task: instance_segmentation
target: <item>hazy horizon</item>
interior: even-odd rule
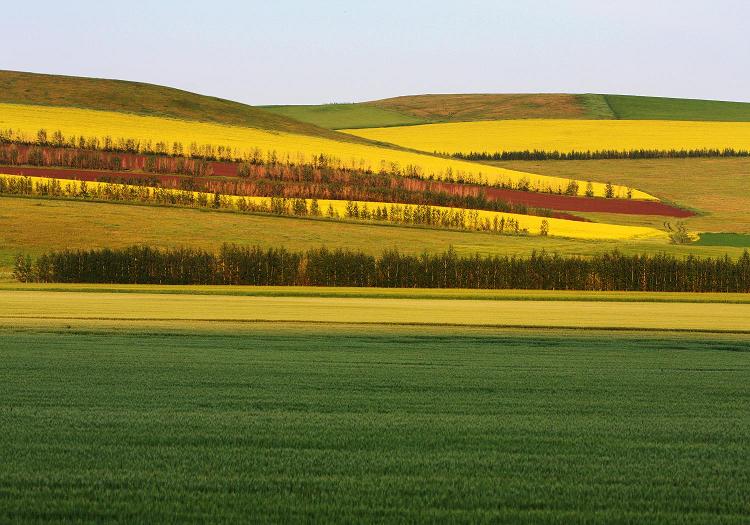
[[[339,0],[310,3],[288,0],[273,3],[169,1],[156,5],[140,2],[102,8],[98,2],[82,0],[72,10],[69,4],[37,1],[30,16],[30,7],[15,3],[5,8],[7,50],[0,62],[0,69],[147,82],[256,105],[347,103],[409,95],[468,93],[601,93],[750,102],[750,74],[744,66],[750,53],[750,41],[742,24],[750,15],[750,5],[739,0],[648,3],[638,0],[623,5],[583,0],[512,3],[471,0],[458,4],[443,1],[383,2],[353,5]],[[34,22],[30,39],[29,20]]]

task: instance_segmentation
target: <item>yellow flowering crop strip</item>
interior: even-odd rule
[[[430,213],[455,218],[461,215],[463,229],[492,231],[496,224],[517,225],[519,230],[530,235],[539,235],[545,221],[549,236],[598,240],[643,240],[668,241],[668,234],[654,228],[577,221],[483,210],[473,210],[436,206],[428,206],[375,202],[331,200],[321,199],[315,201],[320,209],[318,215],[325,217],[333,213],[332,218],[346,218],[350,215],[347,209],[355,205],[360,214],[365,210],[373,214],[377,209],[400,210],[401,216],[406,213],[412,216],[426,210]],[[95,198],[97,193],[106,196],[108,191],[127,193],[129,200],[152,201],[157,193],[174,196],[173,204],[189,206],[202,202],[208,207],[217,195],[210,193],[119,184],[0,174],[1,179],[18,182],[27,181],[35,189],[33,194],[42,194],[38,188],[52,184],[58,185],[59,194],[65,196],[78,195],[84,186]],[[266,197],[219,195],[220,207],[243,211],[256,209],[271,210],[282,200],[285,206],[290,206],[295,201],[304,201],[306,210],[311,209],[313,199],[277,199]],[[287,209],[284,214],[294,215],[293,210]],[[509,225],[505,233],[511,233]]]
[[[536,150],[561,153],[593,151],[668,150],[734,149],[739,150],[750,150],[750,122],[715,122],[623,120],[575,120],[527,119],[447,123],[381,128],[343,130],[347,133],[369,139],[427,152],[454,153],[485,153],[531,151]]]
[[[338,159],[342,167],[379,171],[383,167],[390,170],[395,167],[402,173],[410,172],[424,178],[431,176],[438,178],[462,176],[466,180],[482,181],[490,184],[527,182],[531,189],[537,191],[565,191],[572,179],[533,174],[457,160],[369,145],[344,142],[309,136],[216,124],[84,109],[8,104],[0,104],[0,130],[11,130],[33,141],[39,129],[45,129],[49,135],[60,130],[64,136],[127,138],[143,141],[173,143],[178,141],[186,147],[192,143],[228,147],[241,156],[251,156],[255,150],[276,152],[280,159],[287,157],[293,162],[308,162],[314,156],[322,154]],[[606,184],[595,182],[591,185],[595,196],[605,196]],[[654,196],[632,189],[632,198],[654,200]],[[614,186],[614,196],[625,198],[628,193],[628,187]],[[578,180],[578,194],[585,195],[587,181]],[[429,147],[429,151],[441,148]]]

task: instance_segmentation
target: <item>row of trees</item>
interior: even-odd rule
[[[390,202],[455,207],[544,216],[551,216],[550,210],[529,207],[524,204],[487,198],[485,188],[481,186],[468,186],[394,176],[390,174],[368,173],[329,167],[314,167],[310,165],[269,165],[231,164],[231,173],[241,173],[242,177],[209,177],[214,171],[214,162],[176,157],[137,155],[75,149],[46,148],[28,146],[7,145],[0,148],[0,164],[105,170],[141,170],[147,173],[192,175],[192,177],[162,176],[158,178],[145,178],[139,175],[128,178],[122,175],[97,177],[97,181],[129,184],[159,186],[166,188],[208,192],[229,195]],[[578,185],[572,180],[565,193],[577,193]],[[220,170],[225,171],[228,166],[220,166]]]
[[[496,216],[491,220],[486,217],[480,217],[479,211],[463,209],[442,209],[428,205],[389,204],[377,205],[347,201],[343,213],[336,209],[330,203],[324,210],[315,199],[272,197],[260,200],[247,197],[235,197],[216,193],[212,194],[185,190],[176,190],[143,186],[104,183],[90,184],[84,181],[79,182],[50,179],[35,181],[28,177],[12,177],[0,176],[0,194],[132,202],[150,204],[231,210],[246,213],[260,213],[296,216],[321,217],[385,222],[410,225],[420,225],[454,229],[492,232],[504,235],[525,235],[529,233],[516,219]],[[549,235],[549,222],[545,220],[546,227],[540,229],[540,234]]]
[[[528,178],[496,180],[491,183],[486,175],[453,170],[449,167],[438,173],[426,173],[421,167],[413,165],[402,166],[395,162],[380,161],[380,167],[373,167],[363,159],[346,163],[336,157],[324,154],[314,155],[278,153],[274,150],[263,151],[256,147],[243,153],[229,147],[192,143],[186,148],[178,141],[169,146],[162,142],[155,143],[131,138],[125,138],[65,137],[59,130],[50,137],[45,129],[38,131],[36,138],[30,138],[21,133],[9,129],[0,131],[0,150],[5,150],[5,160],[0,159],[0,163],[11,164],[29,163],[29,154],[34,165],[73,167],[84,169],[137,169],[159,173],[177,173],[191,175],[210,175],[211,171],[207,164],[172,161],[158,157],[180,158],[195,161],[232,163],[239,165],[231,172],[242,177],[251,174],[253,166],[305,167],[312,170],[321,169],[332,169],[347,173],[377,174],[400,178],[436,181],[452,184],[489,186],[506,189],[557,194],[577,195],[578,185],[574,183],[564,186],[532,181]],[[62,150],[87,150],[86,155],[74,152],[50,154],[49,149]],[[93,151],[116,155],[103,155],[100,161],[90,158]]]
[[[484,161],[511,161],[515,160],[530,161],[557,160],[594,160],[617,159],[645,159],[668,158],[697,158],[720,157],[750,157],[750,151],[745,149],[726,148],[722,149],[707,148],[699,149],[648,149],[577,151],[575,150],[568,152],[537,150],[485,152],[452,153],[452,157],[465,160]]]
[[[617,291],[724,292],[750,292],[750,255],[747,251],[735,261],[727,257],[699,259],[691,256],[681,259],[668,255],[625,255],[615,252],[589,258],[560,256],[555,254],[535,253],[528,257],[488,256],[459,256],[452,249],[440,254],[407,255],[390,249],[377,257],[356,251],[320,248],[299,252],[284,249],[224,245],[218,253],[186,248],[174,249],[158,249],[142,246],[119,249],[67,250],[45,254],[34,260],[29,257],[17,256],[14,277],[23,282],[166,284],[291,285],[434,288],[526,289]]]
[[[0,144],[0,164],[13,166],[24,165],[40,167],[52,167],[97,170],[119,171],[124,170],[140,170],[148,173],[167,174],[176,174],[192,176],[209,176],[213,174],[213,164],[207,160],[151,154],[117,153],[105,151],[71,148],[63,148],[11,144]]]

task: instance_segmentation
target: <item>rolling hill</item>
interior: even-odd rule
[[[263,106],[269,112],[332,129],[382,127],[432,123],[543,118],[553,119],[668,120],[750,122],[750,103],[621,95],[583,94],[457,94],[431,95],[405,96],[352,104],[330,104],[314,106]]]
[[[322,137],[342,141],[352,141],[349,137],[318,126],[245,104],[219,98],[197,94],[174,88],[151,84],[127,81],[9,71],[0,70],[0,103],[65,107],[134,114],[142,116],[163,117],[184,120],[245,127]]]

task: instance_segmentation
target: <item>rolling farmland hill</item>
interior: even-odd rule
[[[244,104],[215,97],[201,95],[173,88],[145,83],[117,80],[42,74],[0,70],[0,103],[68,107],[125,113],[254,128],[330,138],[337,140],[348,140],[345,136],[317,126]]]
[[[686,217],[695,240],[704,231],[748,232],[736,207],[723,209],[701,193],[673,192],[658,180],[659,173],[632,174],[615,162],[479,164],[383,146],[362,137],[359,143],[338,140],[346,135],[294,120],[302,112],[330,128],[355,120],[362,127],[384,122],[395,127],[383,131],[418,130],[413,124],[440,119],[500,119],[495,122],[447,123],[435,126],[488,125],[540,122],[569,122],[573,125],[638,126],[635,122],[615,122],[605,97],[597,95],[473,95],[402,97],[362,104],[314,106],[276,106],[267,110],[168,88],[118,81],[0,72],[0,85],[7,87],[0,96],[0,129],[13,129],[27,150],[20,162],[15,143],[3,147],[0,173],[41,177],[27,180],[37,187],[50,178],[86,180],[89,188],[62,180],[75,194],[23,193],[27,198],[14,199],[20,192],[11,190],[3,200],[4,249],[0,250],[0,270],[7,280],[14,255],[20,252],[35,254],[67,247],[124,247],[145,238],[158,247],[193,246],[215,251],[225,242],[306,249],[321,246],[360,249],[373,254],[395,247],[405,253],[438,252],[454,247],[460,253],[528,255],[535,250],[586,256],[617,249],[629,254],[662,252],[708,256],[741,254],[740,246],[670,244],[665,226]],[[370,182],[358,176],[330,179],[330,159],[321,164],[315,159],[320,153],[339,161],[343,170],[366,170],[373,175],[389,162],[390,177],[402,178],[410,165],[421,168],[408,186],[416,192],[449,191],[520,202],[520,208],[465,207],[480,223],[458,231],[441,231],[435,223],[418,223],[404,217],[390,223],[369,213],[388,200],[327,196],[326,192]],[[81,137],[131,137],[146,142],[224,144],[225,156],[212,163],[219,172],[200,177],[182,172],[179,176],[165,168],[150,172],[144,163],[155,153],[143,147],[104,154],[117,156],[118,166],[84,171],[77,165],[31,159],[28,148],[43,146],[47,156],[77,148],[52,138],[42,146],[35,135],[40,128],[62,131],[65,140]],[[112,178],[162,185],[171,180],[177,190],[189,187],[204,199],[204,205],[151,202],[118,201],[101,193]],[[291,186],[306,212],[286,210],[285,215],[311,215],[298,218],[273,216],[273,195],[286,195]],[[212,213],[213,189],[197,189],[197,183],[235,184],[235,192],[221,196],[221,209],[238,213]],[[517,221],[522,236],[492,235],[492,223],[503,217]],[[415,217],[418,204],[432,204],[431,214],[456,209],[440,202],[396,200]],[[436,183],[431,174],[442,172],[481,174],[479,186],[465,178]],[[720,164],[730,170],[705,171],[705,177],[733,176],[733,169],[745,170],[744,160]],[[254,148],[263,154],[251,162],[259,176],[240,175],[241,159],[247,161]],[[635,113],[633,102],[643,102],[637,97],[623,97],[617,103]],[[312,199],[334,214],[312,216]],[[364,209],[353,222],[346,199]],[[558,120],[517,120],[523,116],[557,115]],[[48,236],[24,231],[41,221]],[[261,203],[247,216],[239,203]],[[519,146],[533,146],[526,136],[515,134]],[[525,190],[506,183],[525,180],[531,183]],[[242,180],[251,193],[237,193],[237,180]],[[138,166],[121,163],[139,156],[145,158]],[[729,193],[741,195],[742,183],[738,180]],[[170,209],[164,206],[197,207],[201,210]],[[572,214],[553,215],[550,210],[570,210]],[[604,199],[610,180],[613,199]],[[704,112],[726,105],[702,105]],[[681,169],[689,171],[693,160],[685,160]],[[571,194],[566,187],[571,180],[578,181]],[[290,163],[301,162],[299,170],[290,172]],[[595,199],[584,195],[590,182]],[[272,150],[280,155],[278,159],[265,158]],[[64,198],[97,202],[59,202]],[[682,123],[686,126],[715,125],[711,123]],[[740,123],[717,123],[723,126],[744,126]],[[310,195],[310,187],[326,190]],[[666,196],[667,204],[652,198]],[[641,184],[653,193],[640,192]],[[669,167],[680,163],[664,160]],[[357,131],[365,135],[379,130]]]
[[[750,103],[622,95],[573,94],[436,94],[407,96],[350,104],[266,106],[267,111],[331,129],[364,128],[448,122],[463,122],[487,120],[548,119],[668,120],[750,122]]]

